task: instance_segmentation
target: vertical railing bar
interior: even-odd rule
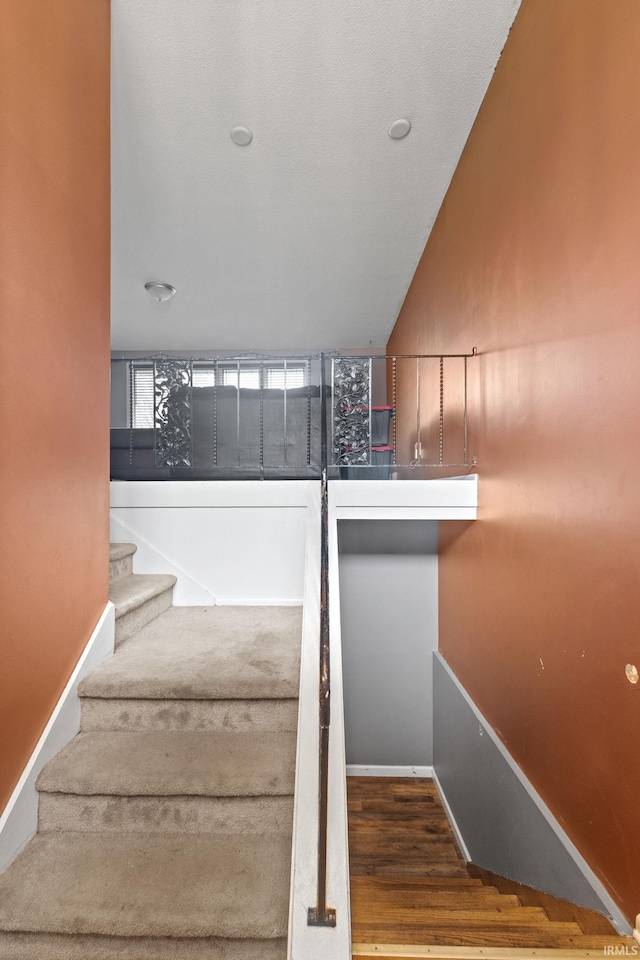
[[[321,377],[322,403],[321,462],[322,471],[321,492],[321,595],[320,628],[319,693],[319,748],[318,765],[319,779],[318,802],[318,832],[317,899],[316,906],[308,908],[307,923],[311,926],[336,927],[336,911],[326,904],[327,880],[328,775],[329,768],[330,686],[329,586],[328,533],[328,502],[326,404],[324,353],[321,359],[322,366]]]
[[[420,400],[420,358],[416,356],[416,437],[415,458],[418,463],[421,459],[421,423]]]
[[[237,368],[237,380],[236,419],[237,460],[238,469],[241,465],[240,446],[240,359],[238,359],[236,364]]]
[[[259,377],[260,381],[259,385],[260,393],[260,431],[259,435],[260,457],[260,473],[261,479],[264,479],[264,361],[260,361]]]
[[[307,466],[311,467],[311,382],[311,357],[308,357],[306,361],[307,394]]]
[[[153,400],[154,404],[153,409],[153,415],[154,419],[153,426],[153,455],[154,467],[158,467],[157,456],[158,418],[157,389],[157,363],[154,359],[152,363],[152,368],[153,382],[152,386],[153,390]]]
[[[129,362],[129,466],[133,468],[133,457],[134,437],[133,433],[134,415],[134,366],[132,362]]]
[[[392,462],[394,466],[396,463],[396,422],[397,418],[396,403],[396,358],[394,355],[392,358],[392,436],[393,449],[392,454]]]
[[[370,356],[368,359],[369,386],[368,395],[368,436],[369,438],[368,463],[371,470],[373,467],[372,442],[372,426],[373,422],[372,399],[373,360]]]
[[[193,380],[194,362],[192,358],[187,367],[189,379],[189,462],[188,466],[193,468],[194,454],[194,440],[193,417]]]
[[[213,466],[217,467],[217,393],[219,376],[218,365],[218,359],[216,356],[214,363],[214,378],[213,411]]]
[[[339,463],[339,457],[336,452],[335,435],[335,401],[334,397],[335,375],[335,359],[331,358],[331,400],[330,404],[331,416],[331,451],[332,465],[335,457],[335,463]],[[325,378],[324,359],[321,361],[322,365],[321,378],[324,384]],[[326,420],[322,420],[324,425],[323,429],[326,429]],[[322,390],[327,390],[323,385]],[[337,475],[340,476],[340,470]]]
[[[467,408],[467,358],[465,355],[464,360],[464,391],[463,402],[464,406],[463,411],[463,445],[464,443],[463,459],[464,465],[468,466],[468,431]]]
[[[284,466],[288,466],[287,447],[287,360],[283,358],[283,415],[284,437]]]
[[[439,394],[439,464],[443,465],[444,460],[443,455],[443,444],[444,426],[443,422],[444,410],[444,392],[443,388],[444,382],[444,357],[440,355],[440,371]]]

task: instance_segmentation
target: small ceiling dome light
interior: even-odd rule
[[[151,298],[157,301],[162,302],[167,301],[175,295],[176,289],[171,285],[167,283],[156,281],[152,281],[145,283],[145,289]]]
[[[241,126],[237,126],[231,129],[231,138],[236,145],[245,146],[250,144],[253,138],[252,132],[248,128]]]
[[[399,119],[394,121],[389,128],[388,134],[393,139],[399,140],[407,136],[411,129],[411,122],[407,119]]]

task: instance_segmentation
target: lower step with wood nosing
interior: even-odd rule
[[[421,945],[484,947],[509,947],[516,943],[521,947],[537,948],[548,950],[558,949],[599,948],[618,945],[616,936],[608,938],[583,935],[577,925],[547,922],[543,928],[532,926],[522,926],[517,923],[504,924],[500,922],[468,923],[446,925],[435,918],[433,924],[403,932],[402,939],[406,944]],[[394,932],[392,926],[376,925],[368,927],[359,926],[353,930],[353,942],[370,943],[389,943]]]
[[[353,959],[358,958],[365,960],[569,960],[591,958],[603,959],[603,946],[579,949],[572,948],[554,949],[507,947],[492,947],[456,946],[425,944],[421,945],[366,943],[352,944]]]
[[[445,877],[411,876],[407,877],[396,875],[381,877],[373,875],[356,875],[352,877],[351,885],[357,885],[361,889],[369,887],[375,891],[398,890],[404,890],[408,892],[435,889],[456,891],[460,889],[465,890],[482,890],[482,881],[464,874],[460,877]]]
[[[351,885],[351,899],[352,909],[359,911],[360,908],[376,911],[381,917],[386,912],[393,911],[394,919],[397,911],[404,909],[411,910],[414,917],[416,910],[424,911],[432,909],[470,910],[475,909],[491,909],[518,908],[521,904],[516,896],[504,897],[496,891],[463,891],[439,890],[427,893],[412,895],[409,903],[405,892],[399,892],[394,896],[372,896],[368,891],[360,892],[355,885]]]
[[[478,906],[461,917],[460,910],[446,906],[435,907],[428,913],[418,914],[411,904],[404,907],[392,906],[386,910],[379,907],[376,912],[376,918],[368,921],[353,921],[354,931],[362,927],[383,929],[396,922],[400,924],[411,923],[414,928],[430,929],[439,923],[443,929],[453,928],[462,925],[470,927],[486,925],[496,923],[501,927],[522,926],[520,927],[543,926],[547,929],[550,922],[542,907],[523,907],[518,903],[514,905],[508,903],[498,908],[488,908],[486,904],[481,902]],[[581,933],[579,927],[571,922],[561,923],[563,933]]]
[[[398,865],[398,858],[391,858],[386,862],[381,862],[372,857],[364,857],[350,856],[350,876],[405,877],[423,878],[427,876],[435,878],[457,878],[464,879],[466,875],[463,868],[457,865],[452,856],[442,860],[435,860],[432,855],[427,863],[425,859],[417,856],[411,860],[406,860],[401,869]]]

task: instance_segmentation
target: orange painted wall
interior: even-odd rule
[[[470,365],[470,453],[477,455],[481,503],[477,523],[442,525],[440,569],[440,644],[442,653],[606,887],[632,920],[640,910],[640,688],[625,679],[625,664],[640,664],[640,2],[631,0],[525,0],[423,256],[388,347],[389,352],[480,350]]]
[[[1,433],[0,498],[2,541],[0,573],[0,811],[4,807],[108,599],[109,220],[109,0],[0,0],[0,429]]]

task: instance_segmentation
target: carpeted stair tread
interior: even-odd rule
[[[56,934],[4,934],[0,933],[0,960],[177,960],[272,960],[285,960],[287,953],[286,938],[262,940],[207,938],[131,938],[92,936],[72,936]]]
[[[293,795],[258,796],[230,796],[218,797],[190,795],[166,796],[81,795],[68,793],[51,793],[41,792],[39,800],[39,832],[59,831],[86,832],[189,833],[290,833],[293,820]]]
[[[299,607],[172,607],[136,633],[118,652],[81,683],[79,693],[86,697],[149,699],[245,699],[294,698],[298,697],[302,612]]]
[[[0,930],[68,934],[92,934],[125,937],[222,937],[248,939],[285,937],[287,931],[288,887],[291,847],[290,837],[278,834],[256,835],[151,835],[88,833],[53,833],[38,835],[0,878]]]
[[[109,558],[110,562],[118,561],[134,554],[137,550],[137,545],[130,543],[124,543],[118,542],[116,543],[110,543],[109,552]]]
[[[133,574],[111,582],[109,589],[109,599],[114,603],[116,620],[137,609],[150,600],[161,595],[174,586],[177,581],[175,576],[166,574]]]
[[[109,570],[109,581],[111,585],[117,581],[129,576],[133,575],[133,567],[134,555],[137,550],[137,545],[130,543],[110,543]]]
[[[298,705],[297,699],[223,700],[129,699],[88,698],[82,699],[82,731],[110,730],[135,731],[150,730],[210,733],[215,732],[237,732],[290,730],[296,732]]]
[[[214,733],[210,734],[159,731],[131,732],[103,731],[79,734],[47,765],[38,777],[37,787],[39,791],[87,795],[144,796],[272,796],[293,794],[296,742],[293,732]]]

